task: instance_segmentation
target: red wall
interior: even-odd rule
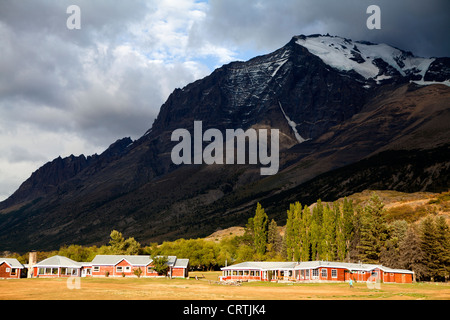
[[[172,277],[186,277],[185,272],[185,268],[173,268],[172,271]]]
[[[319,280],[330,281],[348,281],[350,278],[359,282],[366,282],[372,275],[372,271],[358,272],[351,273],[343,268],[321,267],[315,270],[318,270],[318,277],[313,277],[313,269],[309,269],[309,277],[305,279],[300,278],[299,281],[315,281]],[[412,283],[412,274],[389,273],[385,273],[379,269],[372,270],[378,272],[378,277],[379,275],[381,281],[388,283],[388,282],[403,283]],[[221,276],[222,281],[233,280],[260,280],[259,277],[252,277],[248,275],[235,275],[231,276]],[[279,275],[277,271],[273,271],[273,280],[283,280],[284,278]],[[322,270],[324,269],[328,270],[326,276],[322,276]],[[332,270],[336,270],[337,275],[336,277],[332,277]],[[294,277],[290,277],[291,280],[298,280]],[[301,270],[297,270],[297,272],[301,273]],[[262,279],[263,281],[267,281],[267,279]]]
[[[11,275],[12,268],[10,266],[4,262],[1,264],[0,265],[0,278],[20,278],[21,269],[16,268],[15,270],[16,274],[15,275]],[[9,272],[6,271],[7,268],[9,268]]]
[[[148,272],[148,266],[141,266],[139,267],[131,265],[124,259],[115,266],[99,266],[99,271],[94,271],[94,264],[92,267],[92,277],[104,277],[108,270],[110,277],[121,277],[124,273],[125,277],[136,276],[133,271],[138,268],[142,269],[141,277],[154,277],[161,276],[154,272]],[[123,266],[123,272],[117,272],[116,269],[117,266]],[[124,271],[127,266],[131,267],[129,271]]]

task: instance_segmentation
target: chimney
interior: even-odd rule
[[[31,251],[30,253],[29,251],[29,256],[28,269],[27,278],[32,278],[33,276],[33,267],[37,262],[37,252],[35,251]]]

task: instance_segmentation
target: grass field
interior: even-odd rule
[[[438,283],[388,284],[382,284],[380,289],[368,289],[365,283],[357,283],[352,289],[345,283],[288,284],[253,282],[235,286],[225,285],[215,283],[220,272],[209,272],[201,273],[190,272],[190,279],[104,278],[81,278],[80,289],[69,289],[67,285],[67,279],[34,279],[0,280],[0,300],[143,300],[283,300],[318,300],[322,299],[393,300],[450,300],[450,284]],[[206,277],[195,280],[195,275]]]

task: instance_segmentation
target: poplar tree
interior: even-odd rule
[[[348,261],[356,261],[360,258],[361,250],[359,246],[361,238],[362,220],[363,212],[363,208],[359,204],[355,209],[353,219],[352,218],[353,224],[353,231],[349,243],[349,247],[347,257]]]
[[[320,258],[329,261],[334,260],[335,246],[335,217],[334,210],[332,210],[328,204],[323,208],[323,214],[322,218],[323,220],[321,228],[321,244],[320,248],[321,250],[320,254]]]
[[[320,199],[319,199],[314,207],[312,211],[311,228],[310,238],[311,244],[311,259],[316,260],[320,258],[322,254],[322,238],[321,236],[323,216],[323,205]]]
[[[300,240],[301,244],[300,253],[300,261],[309,261],[310,259],[310,249],[311,245],[310,236],[310,227],[311,215],[310,208],[306,205],[305,205],[302,212],[300,223]]]
[[[294,232],[295,234],[294,227],[294,204],[290,204],[290,207],[288,211],[287,209],[287,218],[285,231],[284,240],[284,244],[286,252],[286,256],[288,261],[292,261],[293,260],[294,250]]]
[[[258,203],[255,215],[253,219],[254,229],[253,227],[254,237],[254,244],[256,253],[262,256],[266,252],[267,244],[268,222],[268,217],[263,208],[262,208],[260,203]]]
[[[342,213],[342,227],[343,237],[345,238],[346,244],[346,251],[349,252],[350,250],[350,246],[354,236],[355,232],[355,221],[354,213],[353,204],[351,200],[349,200],[345,197],[343,202]]]
[[[300,259],[301,243],[301,235],[300,231],[302,208],[300,202],[293,203],[295,204],[290,204],[290,208],[287,212],[288,217],[287,218],[285,236],[285,245],[287,257],[288,261],[296,261]]]
[[[280,253],[282,246],[282,240],[281,236],[278,231],[278,227],[277,224],[274,219],[272,219],[269,225],[268,230],[268,246],[267,251],[271,252],[273,256],[274,255]]]
[[[299,261],[300,259],[301,243],[300,227],[300,223],[302,214],[302,207],[300,203],[296,202],[294,205],[293,227],[294,233],[293,241],[294,251],[294,258],[293,256],[294,261]]]
[[[320,230],[320,226],[317,220],[313,218],[311,219],[310,230],[311,230],[310,235],[310,242],[311,254],[310,258],[311,260],[315,260],[319,259],[319,254]]]
[[[348,247],[345,229],[345,222],[343,214],[343,209],[341,212],[341,206],[336,202],[334,206],[335,214],[335,225],[336,247],[336,256],[339,261],[344,261],[346,257],[347,253]]]

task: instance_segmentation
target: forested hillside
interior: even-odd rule
[[[175,255],[181,258],[190,258],[190,268],[198,270],[212,270],[234,263],[251,260],[264,261],[298,261],[319,260],[376,263],[380,263],[388,267],[408,269],[415,272],[417,280],[432,281],[441,281],[448,280],[450,272],[450,231],[448,223],[450,211],[450,192],[438,194],[424,193],[409,194],[390,191],[379,191],[356,194],[332,203],[326,203],[319,200],[311,206],[303,206],[298,202],[291,204],[286,214],[285,225],[280,227],[274,220],[269,221],[267,214],[259,203],[256,208],[254,217],[249,219],[242,234],[236,235],[232,233],[218,239],[213,237],[205,239],[181,239],[160,244],[154,243],[144,246],[131,237],[126,240],[119,231],[111,231],[109,245],[85,247],[77,245],[63,246],[57,251],[38,253],[38,260],[56,254],[63,255],[78,261],[90,261],[98,254],[128,254]],[[20,256],[16,254],[25,264],[28,255]]]

